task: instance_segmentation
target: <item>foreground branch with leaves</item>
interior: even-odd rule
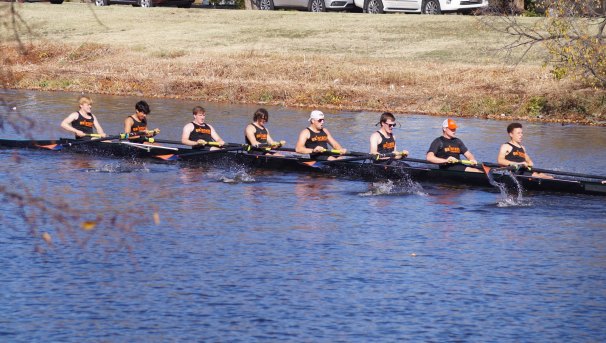
[[[545,9],[545,18],[530,24],[523,22],[517,16],[495,16],[481,18],[482,22],[491,29],[502,33],[512,38],[510,42],[502,48],[509,55],[520,48],[523,52],[518,62],[522,60],[530,50],[539,46],[546,48],[549,54],[549,59],[545,62],[552,66],[551,72],[556,79],[560,79],[566,76],[575,77],[592,86],[606,88],[606,46],[605,42],[606,12],[606,0],[542,0],[539,5]]]

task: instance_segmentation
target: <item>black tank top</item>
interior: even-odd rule
[[[212,142],[214,141],[211,135],[211,130],[210,126],[205,123],[201,125],[197,125],[197,124],[192,122],[194,128],[191,132],[189,136],[189,140],[193,141],[197,141],[201,139],[206,141],[208,142]]]
[[[323,129],[318,132],[317,133],[308,128],[307,129],[310,133],[310,137],[306,140],[305,145],[306,148],[313,149],[319,146],[323,147],[324,149],[328,149],[328,137],[326,133],[325,133]]]
[[[89,114],[91,118],[89,119],[85,118],[78,110],[78,118],[75,120],[71,122],[71,126],[74,128],[83,132],[86,134],[91,134],[93,133],[94,121],[94,117],[91,112]],[[76,136],[76,139],[82,139],[86,137],[80,137]]]
[[[146,133],[147,129],[147,121],[145,117],[142,121],[137,121],[136,119],[131,116],[127,117],[133,120],[133,124],[131,127],[131,132],[134,133]]]
[[[381,137],[382,138],[380,142],[377,147],[377,151],[379,154],[383,154],[392,153],[395,149],[395,139],[394,139],[392,134],[389,135],[389,138],[385,137],[380,131],[377,131]]]
[[[506,160],[517,163],[521,163],[526,161],[526,156],[524,148],[520,147],[517,147],[512,144],[508,142],[507,144],[509,144],[512,148],[512,149],[505,157]]]
[[[268,133],[266,128],[261,128],[254,124],[251,124],[255,127],[255,131],[254,135],[257,142],[261,144],[265,144],[267,143],[267,139]],[[249,140],[247,136],[245,134],[245,142],[250,145],[252,144]]]

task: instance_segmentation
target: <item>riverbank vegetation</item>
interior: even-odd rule
[[[504,34],[489,29],[474,16],[368,15],[357,13],[313,13],[290,11],[250,11],[162,8],[143,9],[126,6],[93,7],[85,4],[65,3],[59,7],[40,3],[14,5],[22,21],[6,22],[0,37],[3,66],[12,72],[1,74],[5,86],[15,88],[166,97],[215,101],[310,107],[338,110],[360,110],[469,116],[509,120],[517,119],[606,125],[606,96],[603,90],[580,79],[562,78],[559,70],[544,62],[548,52],[542,48],[533,49],[521,62],[515,53],[504,56],[501,49],[510,39]],[[532,24],[537,18],[518,18],[518,22]],[[18,35],[21,45],[14,40]]]

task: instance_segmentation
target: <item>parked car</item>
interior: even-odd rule
[[[363,12],[375,14],[379,13],[392,12],[421,13],[426,14],[440,14],[446,12],[470,12],[474,10],[488,6],[488,0],[354,0],[355,5],[363,10]]]
[[[338,10],[351,9],[355,8],[353,0],[254,0],[258,9],[261,10],[273,10],[279,8],[283,8],[304,9],[311,12],[324,12],[328,10]]]
[[[133,6],[148,7],[161,6],[166,5],[170,5],[177,6],[183,8],[190,8],[195,0],[95,0],[95,4],[98,6],[107,6],[111,4],[129,4]]]

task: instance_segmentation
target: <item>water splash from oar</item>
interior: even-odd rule
[[[530,206],[530,202],[523,197],[523,187],[513,173],[506,169],[500,169],[497,168],[489,170],[486,174],[491,185],[496,186],[499,190],[502,198],[497,203],[497,207],[524,206]],[[499,171],[504,176],[508,178],[507,182],[497,182],[494,177],[494,172]]]
[[[371,183],[368,191],[363,193],[359,193],[360,196],[370,196],[393,195],[409,195],[413,194],[418,195],[426,195],[421,185],[409,179],[405,178],[395,181],[389,180]]]

